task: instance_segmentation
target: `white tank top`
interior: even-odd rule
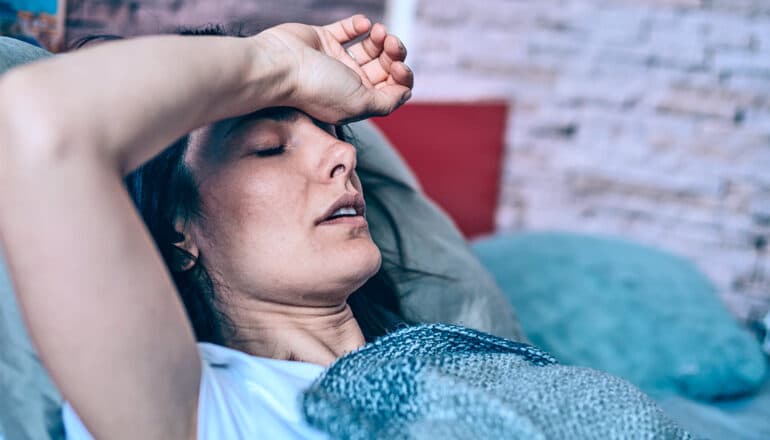
[[[253,356],[222,346],[206,343],[198,343],[202,365],[198,412],[198,440],[221,439],[328,439],[326,435],[308,425],[302,417],[300,394],[325,370],[322,366],[305,362],[287,361]],[[69,404],[65,404],[62,412],[67,440],[93,440],[90,435]]]

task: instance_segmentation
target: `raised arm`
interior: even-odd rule
[[[325,28],[289,25],[246,39],[218,37],[149,37],[106,44],[17,69],[0,78],[0,240],[29,332],[56,384],[96,438],[166,439],[195,437],[200,364],[191,327],[162,260],[123,187],[121,175],[155,155],[176,138],[205,123],[275,105],[293,105],[329,122],[387,113],[402,103],[411,85],[411,75],[401,64],[391,42],[373,35],[360,44],[380,47],[373,60],[384,56],[396,60],[384,69],[385,77],[374,78],[371,66],[359,65],[336,46],[369,31],[369,21],[356,16]],[[305,87],[321,71],[327,79]]]

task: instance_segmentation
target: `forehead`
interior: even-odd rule
[[[239,146],[248,144],[245,140],[252,137],[263,129],[268,133],[279,133],[272,129],[281,125],[285,128],[295,124],[312,124],[336,137],[334,125],[319,121],[299,110],[287,107],[271,107],[238,117],[226,119],[201,128],[191,133],[189,147],[187,153],[188,164],[201,166],[205,164],[211,165],[225,161],[231,156],[239,153]]]
[[[275,122],[293,123],[305,120],[310,122],[322,129],[328,132],[334,133],[334,126],[317,120],[296,109],[287,107],[273,107],[264,109],[242,116],[226,120],[219,123],[215,129],[224,138],[228,138],[237,136],[257,127],[262,123],[270,121]]]

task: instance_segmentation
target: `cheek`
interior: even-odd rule
[[[363,188],[357,171],[354,171],[352,175],[352,176],[351,180],[355,189],[363,195]]]
[[[216,186],[211,185],[201,192],[204,214],[206,218],[204,236],[210,256],[218,256],[218,263],[228,266],[233,270],[241,270],[245,267],[265,267],[281,255],[287,247],[293,247],[292,242],[299,241],[302,234],[300,227],[304,215],[296,208],[305,204],[302,188],[302,183],[285,176],[260,175],[260,179],[233,179]],[[230,272],[223,266],[222,272]]]
[[[199,245],[207,267],[218,275],[219,280],[234,289],[259,295],[285,298],[298,292],[330,293],[351,292],[379,270],[381,260],[380,252],[367,232],[352,234],[343,229],[323,230],[316,228],[313,222],[318,212],[312,212],[311,207],[318,209],[319,199],[310,200],[312,195],[328,194],[328,189],[313,187],[312,182],[302,176],[288,172],[260,171],[247,178],[223,180],[201,189],[202,208],[205,219],[201,231],[202,241]],[[318,295],[316,299],[326,298],[326,295]]]

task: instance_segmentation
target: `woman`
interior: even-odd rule
[[[48,370],[69,403],[63,413],[69,438],[217,438],[392,438],[691,438],[664,416],[651,400],[626,382],[596,371],[560,365],[536,348],[459,327],[439,324],[414,326],[388,333],[402,322],[387,279],[378,273],[383,258],[368,233],[354,147],[339,136],[339,122],[391,112],[409,98],[412,81],[401,42],[360,15],[323,27],[286,24],[245,39],[210,36],[150,37],[104,45],[18,69],[0,79],[0,129],[5,142],[0,149],[0,235],[30,333]],[[369,33],[362,41],[344,50],[342,44]],[[121,178],[129,172],[130,198]]]
[[[75,413],[95,438],[157,438],[312,437],[321,435],[300,421],[293,399],[329,362],[363,345],[366,339],[346,300],[378,271],[382,257],[368,234],[359,182],[355,174],[355,148],[337,137],[334,124],[389,113],[409,99],[413,75],[403,62],[407,52],[398,39],[360,15],[323,27],[289,24],[271,28],[251,38],[169,36],[141,38],[102,45],[17,69],[0,79],[0,125],[5,143],[0,152],[0,235],[27,324],[43,361],[74,412],[67,409],[65,421],[72,437],[87,436]],[[182,172],[196,188],[193,213],[181,208],[173,218],[173,248],[160,248],[169,265],[167,269],[120,179],[185,134]],[[182,274],[202,267],[217,294],[196,304],[206,312],[194,319],[200,339],[228,345],[196,344],[195,333],[169,273]],[[134,194],[141,206],[140,176],[132,180]],[[342,45],[368,33],[364,39],[346,50]],[[186,301],[189,310],[196,311],[194,301]]]

